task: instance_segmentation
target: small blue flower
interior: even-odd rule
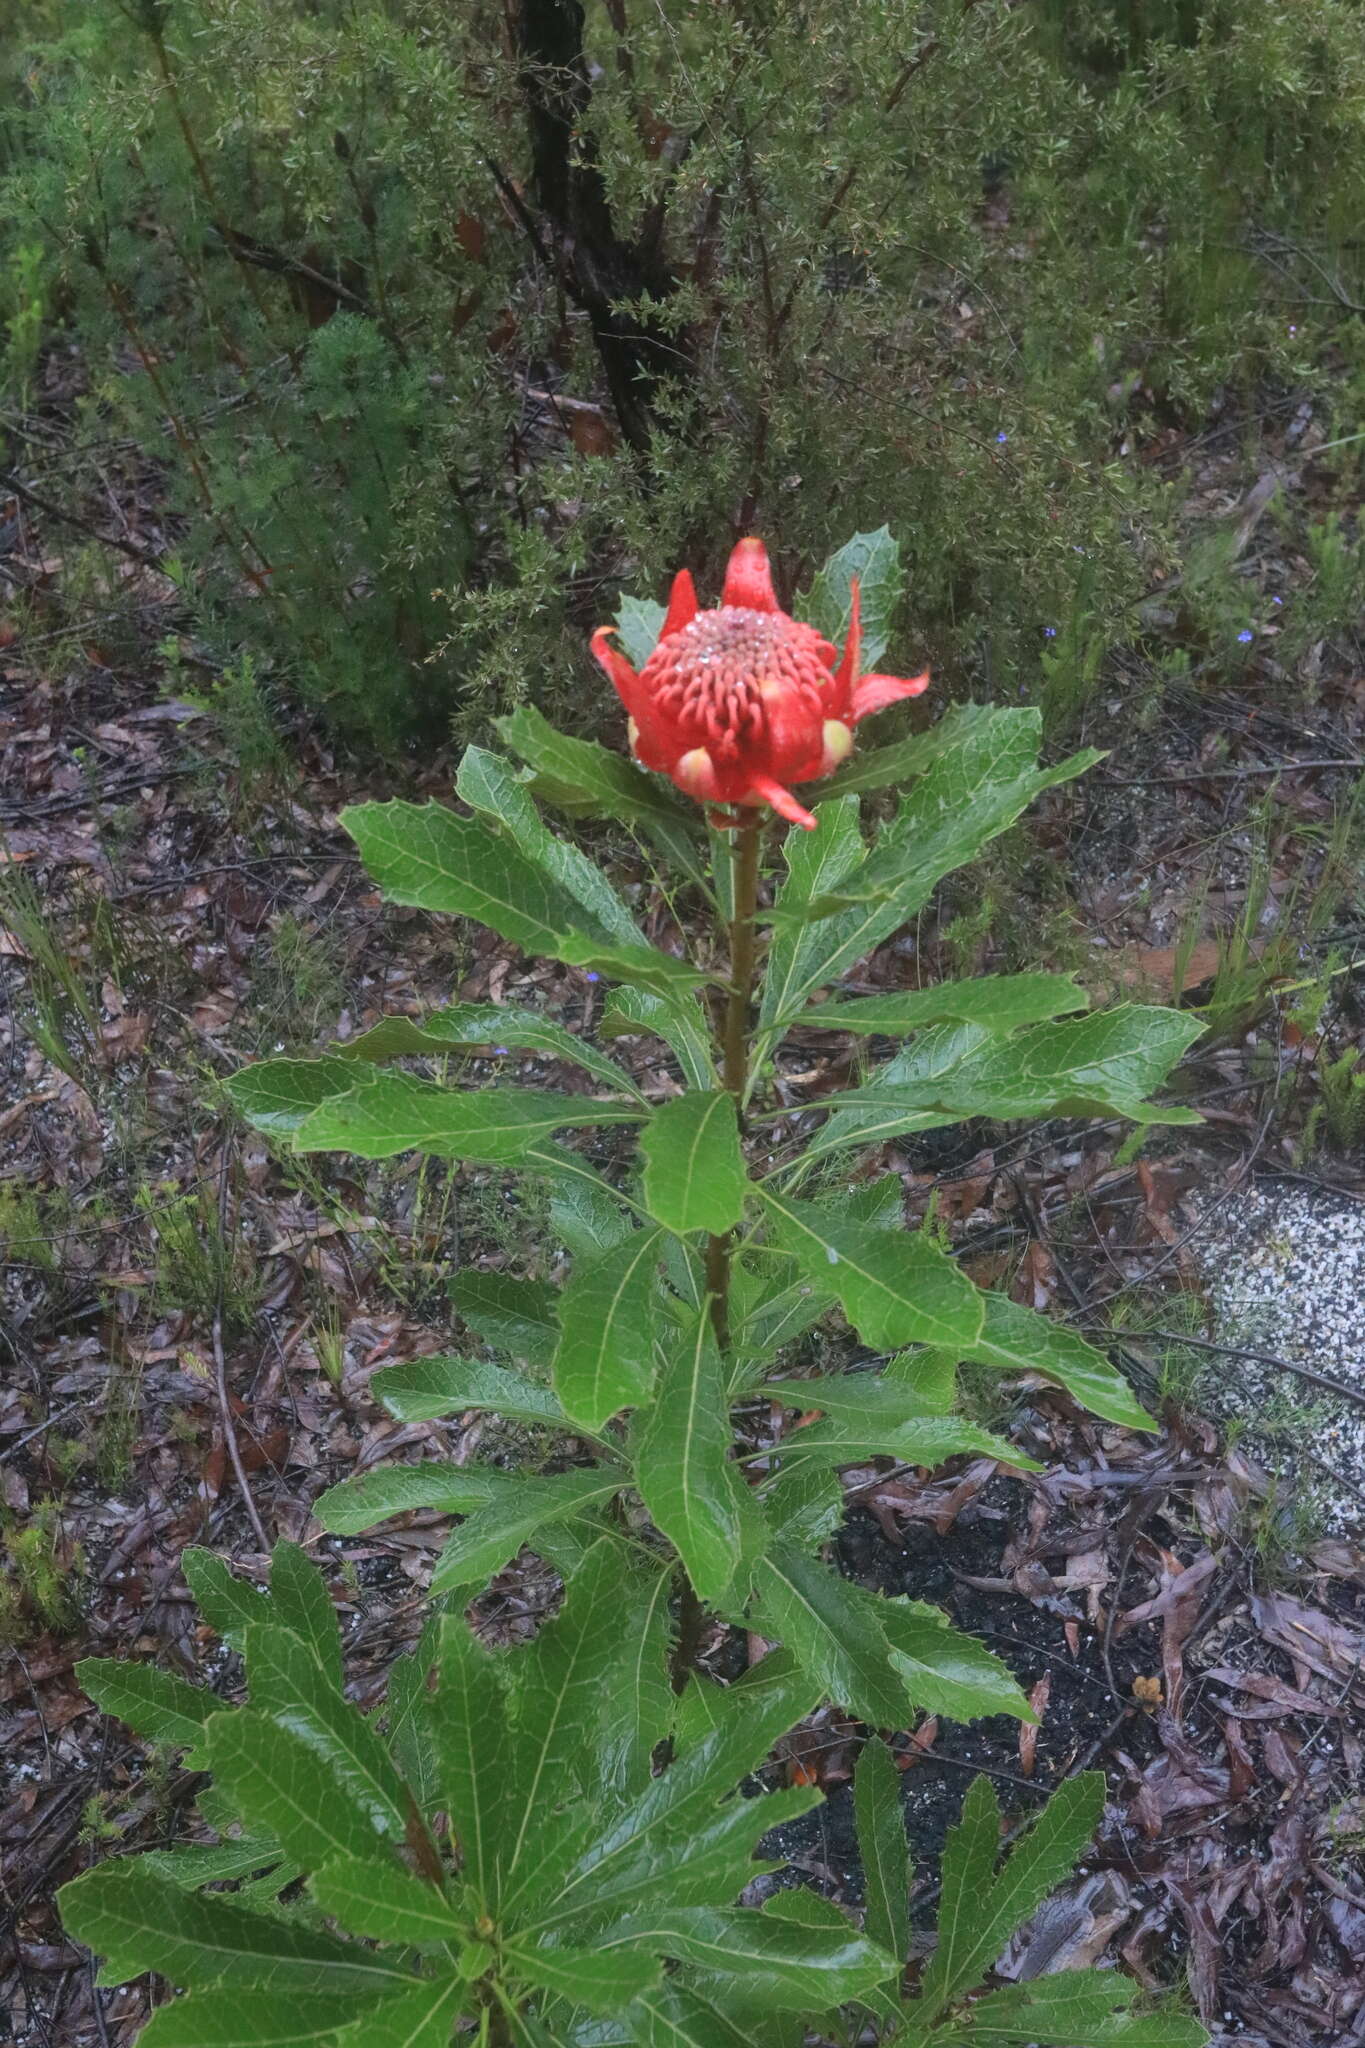
[[[1237,638],[1240,644],[1245,644],[1250,643],[1254,637],[1253,631],[1249,628],[1245,628],[1238,632]]]
[[[1276,606],[1282,606],[1283,602],[1283,598],[1278,595],[1274,595],[1271,599],[1272,604]]]
[[[601,979],[597,971],[588,971],[586,977],[589,983],[596,983]]]
[[[492,1050],[495,1056],[508,1056],[509,1048],[505,1046],[494,1046]]]
[[[1050,639],[1056,637],[1057,629],[1053,626],[1046,626],[1044,629],[1044,636]]]
[[[1002,444],[1008,442],[1008,435],[1006,431],[1002,430],[997,433],[996,438],[997,443]]]

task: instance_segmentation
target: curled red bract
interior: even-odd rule
[[[659,641],[639,672],[613,645],[610,626],[594,632],[591,651],[610,677],[628,714],[632,750],[644,766],[665,774],[688,795],[708,805],[768,806],[792,822],[813,830],[816,820],[794,797],[791,786],[829,775],[853,750],[853,729],[859,721],[899,699],[918,696],[928,687],[928,674],[909,679],[860,672],[859,594],[856,579],[851,586],[851,621],[842,654],[813,627],[792,617],[777,604],[766,551],[761,540],[742,539],[731,555],[719,606],[701,610],[689,571],[675,577]]]

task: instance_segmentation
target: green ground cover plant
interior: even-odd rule
[[[760,524],[803,583],[826,547],[831,503],[850,526],[888,517],[906,541],[915,634],[956,695],[1039,701],[1056,727],[1082,714],[1115,648],[1156,688],[1163,663],[1138,607],[1180,571],[1189,543],[1157,456],[1165,433],[1312,393],[1330,436],[1342,508],[1358,476],[1365,54],[1351,0],[1171,6],[944,0],[667,10],[602,0],[449,7],[432,0],[281,6],[274,0],[94,0],[77,11],[21,0],[0,127],[0,352],[6,473],[97,531],[109,530],[102,475],[160,472],[171,515],[131,547],[168,577],[228,725],[261,757],[271,723],[298,719],[393,756],[453,724],[463,742],[524,699],[573,724],[578,634],[606,585],[651,586],[678,559],[715,572],[715,540]],[[64,578],[71,600],[111,610],[108,554],[72,529]],[[1245,591],[1223,578],[1209,645],[1218,664],[1244,659]],[[1359,583],[1359,550],[1343,530],[1322,551],[1321,598]],[[61,462],[24,414],[50,397],[62,424]],[[40,327],[77,342],[77,366],[41,359]]]
[[[1181,2011],[1140,2001],[1135,1983],[1112,1971],[1072,1971],[986,1990],[982,1982],[1005,1943],[1069,1872],[1100,1818],[1104,1780],[1094,1773],[1068,1781],[999,1862],[1002,1815],[986,1779],[977,1779],[943,1857],[939,1939],[931,1962],[907,1985],[909,1875],[896,1765],[875,1738],[859,1758],[855,1794],[866,1894],[863,1928],[814,1891],[776,1891],[758,1907],[734,1903],[744,1885],[781,1865],[759,1859],[763,1835],[819,1802],[816,1788],[753,1789],[774,1744],[819,1699],[819,1685],[775,1649],[729,1689],[696,1675],[675,1695],[656,1626],[660,1584],[624,1531],[602,1531],[576,1549],[559,1613],[521,1650],[488,1651],[454,1613],[432,1618],[417,1650],[394,1666],[385,1707],[369,1717],[344,1697],[339,1624],[323,1579],[295,1545],[276,1546],[268,1591],[244,1585],[209,1551],[188,1552],[185,1567],[205,1619],[245,1660],[249,1704],[235,1707],[169,1673],[122,1660],[86,1659],[79,1676],[102,1707],[211,1777],[198,1803],[217,1840],[109,1860],[62,1890],[65,1924],[105,1959],[101,1981],[118,1984],[151,1969],[187,1993],[163,2004],[140,2034],[140,2048],[446,2048],[455,2037],[534,2048],[632,2042],[647,2048],[796,2048],[814,2032],[826,2042],[872,2038],[956,2048],[1035,2043],[1081,2048],[1201,2048],[1206,2031]]]

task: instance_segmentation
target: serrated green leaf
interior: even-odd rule
[[[271,1611],[268,1621],[292,1633],[309,1648],[334,1686],[339,1690],[342,1679],[342,1651],[339,1621],[323,1576],[301,1546],[281,1540],[272,1551],[270,1578]]]
[[[1088,1010],[1089,999],[1072,974],[1026,973],[1007,976],[983,976],[973,980],[821,1004],[801,1014],[801,1026],[891,1037],[944,1022],[966,1022],[980,1025],[996,1036],[1070,1012]]]
[[[848,1586],[826,1567],[786,1545],[774,1544],[755,1568],[759,1629],[780,1640],[834,1703],[850,1709],[872,1726],[894,1730],[908,1724],[910,1702],[892,1666],[890,1645],[874,1614],[846,1597]]]
[[[339,1787],[327,1761],[299,1735],[277,1725],[273,1717],[252,1707],[215,1715],[205,1729],[215,1784],[251,1830],[265,1830],[277,1836],[286,1854],[308,1872],[337,1857],[374,1853],[377,1838],[373,1820],[361,1802]]]
[[[762,1521],[740,1470],[729,1455],[733,1439],[729,1421],[725,1367],[706,1310],[694,1315],[691,1328],[671,1347],[661,1370],[653,1405],[638,1418],[633,1448],[634,1482],[654,1523],[675,1547],[701,1600],[720,1604],[742,1564],[751,1559],[761,1541]]]
[[[788,874],[776,893],[774,912],[780,914],[769,950],[760,1005],[760,1024],[773,1029],[799,1012],[809,994],[825,980],[835,978],[820,971],[827,957],[838,957],[832,931],[812,929],[801,922],[810,905],[844,882],[864,862],[865,850],[859,827],[859,804],[854,796],[822,802],[815,810],[817,824],[814,832],[795,826],[788,832],[783,848]]]
[[[960,1825],[950,1832],[943,1856],[938,1944],[922,1975],[915,2017],[926,2020],[936,2017],[958,1993],[973,1987],[1013,1934],[1069,1872],[1092,1837],[1104,1805],[1104,1778],[1092,1771],[1064,1781],[1022,1839],[1016,1843],[998,1877],[994,1872],[1000,1829],[999,1803],[985,1778],[975,1779],[969,1788]]]
[[[644,941],[628,909],[604,873],[581,847],[552,833],[541,818],[524,779],[504,758],[476,746],[467,748],[456,770],[457,794],[484,817],[498,835],[509,842],[579,905],[594,930],[627,947],[643,947]]]
[[[647,1400],[653,1383],[656,1312],[657,1271],[664,1240],[663,1229],[639,1230],[592,1263],[576,1265],[559,1301],[560,1336],[554,1359],[554,1387],[565,1413],[583,1428],[597,1433],[618,1410]]]
[[[536,1930],[595,1925],[607,1912],[618,1912],[657,1891],[675,1903],[728,1903],[753,1871],[750,1860],[761,1834],[819,1801],[815,1788],[798,1788],[752,1801],[736,1797],[734,1787],[766,1758],[774,1743],[812,1709],[819,1697],[819,1682],[783,1653],[774,1652],[733,1688],[712,1688],[718,1697],[708,1703],[704,1733],[689,1740],[679,1728],[680,1755],[606,1826],[598,1829],[569,1871],[534,1898]]]
[[[489,1271],[467,1268],[456,1274],[450,1284],[450,1294],[462,1319],[484,1343],[513,1356],[548,1369],[558,1340],[557,1305],[559,1292],[549,1284],[531,1281],[518,1273]]]
[[[779,1244],[799,1261],[817,1287],[833,1291],[858,1334],[874,1349],[891,1350],[912,1343],[953,1346],[969,1345],[979,1336],[985,1314],[980,1294],[968,1278],[922,1230],[909,1235],[846,1222],[827,1207],[793,1200],[764,1185],[758,1190],[773,1219],[772,1228]]]
[[[612,1624],[612,1589],[621,1571],[616,1539],[606,1536],[593,1544],[567,1584],[563,1606],[518,1660],[514,1700],[515,1724],[505,1778],[506,1819],[499,1862],[504,1910],[511,1917],[517,1900],[531,1895],[559,1867],[554,1856],[554,1837],[559,1828],[576,1849],[587,1820],[583,1796],[602,1706],[602,1687],[619,1648]]]
[[[865,1881],[865,1929],[871,1940],[903,1964],[909,1949],[909,1898],[911,1874],[899,1772],[886,1745],[874,1734],[859,1755],[854,1774],[854,1806],[858,1848]]]
[[[599,1951],[590,1949],[542,1948],[514,1940],[503,1950],[508,1972],[526,1984],[551,1992],[594,2014],[617,2012],[657,1984],[662,1976],[662,1962],[653,1956],[623,1950]]]
[[[412,1465],[383,1468],[340,1483],[324,1492],[314,1504],[314,1513],[323,1528],[333,1534],[358,1534],[390,1516],[427,1509],[453,1514],[471,1514],[515,1489],[521,1482],[509,1473],[489,1467],[458,1467],[450,1463],[431,1460]],[[191,1582],[198,1599],[199,1588]],[[212,1623],[224,1634],[220,1623]]]
[[[663,782],[651,778],[629,758],[596,743],[560,733],[532,705],[524,705],[494,722],[500,735],[527,764],[533,775],[533,794],[572,816],[604,815],[632,822],[662,822],[678,830],[690,830],[693,822],[686,808]]]
[[[880,1623],[891,1646],[892,1662],[914,1704],[922,1710],[962,1721],[1004,1713],[1029,1724],[1037,1719],[1007,1666],[975,1638],[956,1630],[940,1610],[928,1604],[900,1597],[877,1601]]]
[[[352,1068],[352,1087],[322,1102],[293,1132],[293,1148],[298,1152],[341,1151],[376,1160],[414,1149],[432,1156],[492,1165],[514,1165],[525,1159],[529,1147],[565,1126],[597,1126],[641,1121],[643,1110],[629,1105],[510,1086],[485,1090],[452,1090],[405,1073],[360,1069]]]
[[[322,1912],[334,1919],[349,1933],[387,1944],[441,1947],[458,1941],[466,1930],[445,1891],[391,1862],[368,1858],[337,1858],[313,1874],[308,1885]]]
[[[549,1218],[553,1229],[573,1259],[592,1262],[628,1238],[635,1227],[631,1205],[595,1172],[587,1175],[568,1173],[553,1176]],[[557,1323],[547,1362],[551,1364],[558,1337]]]
[[[628,2039],[644,2048],[799,2048],[806,2031],[798,2016],[767,2012],[758,2021],[751,2013],[731,2014],[720,2005],[703,1997],[672,1975],[657,1992],[647,1993],[623,2016],[629,2028]]]
[[[207,1718],[222,1709],[222,1701],[207,1688],[190,1686],[187,1682],[152,1665],[121,1659],[86,1658],[77,1663],[74,1675],[99,1710],[125,1723],[146,1740],[192,1749],[198,1744]]]
[[[473,1513],[453,1532],[435,1565],[429,1589],[432,1594],[479,1588],[550,1524],[580,1515],[620,1490],[625,1475],[613,1470],[573,1470],[544,1477],[520,1478]]]
[[[283,1058],[256,1062],[230,1077],[224,1086],[238,1113],[255,1129],[280,1137],[291,1136],[314,1110],[332,1095],[345,1092],[354,1084],[354,1072],[347,1060],[333,1055],[315,1059]]]
[[[677,991],[664,996],[643,989],[622,987],[611,990],[604,1005],[598,1031],[607,1038],[648,1031],[663,1040],[673,1052],[689,1089],[711,1091],[718,1083],[706,1023],[695,992]]]
[[[710,1092],[690,1091],[661,1104],[640,1137],[644,1165],[641,1193],[651,1216],[678,1234],[700,1229],[719,1236],[741,1220],[748,1183],[739,1137],[735,1103],[732,1096],[720,1090]]]
[[[232,1882],[270,1875],[279,1868],[286,1872],[278,1878],[280,1890],[298,1874],[293,1866],[282,1866],[280,1846],[269,1837],[236,1836],[216,1844],[196,1844],[170,1850],[144,1852],[139,1859],[140,1868],[183,1889],[195,1891],[209,1884]]]
[[[60,1903],[64,1927],[105,1959],[98,1980],[101,1985],[120,1984],[153,1969],[183,1988],[245,1987],[258,1992],[358,1999],[375,1998],[402,1986],[408,1974],[399,1961],[350,1944],[280,1915],[249,1913],[234,1898],[188,1892],[142,1867],[143,1858],[122,1856],[63,1886]]]
[[[272,1603],[267,1590],[237,1579],[221,1557],[202,1548],[194,1547],[182,1554],[182,1569],[200,1612],[207,1623],[232,1648],[240,1652],[244,1648],[246,1626],[271,1618]]]
[[[335,1058],[375,1062],[410,1056],[438,1057],[474,1047],[504,1047],[530,1050],[577,1066],[609,1088],[639,1095],[627,1072],[562,1025],[531,1010],[482,1005],[462,1005],[431,1013],[421,1024],[406,1016],[388,1016],[368,1031],[335,1050]]]
[[[154,2012],[138,2040],[138,2048],[334,2048],[339,2030],[353,2022],[356,2000],[337,1996],[323,1998],[235,1989],[230,2000],[212,1991],[175,1999]],[[373,2020],[376,2007],[366,2017]]]
[[[1084,1407],[1128,1428],[1151,1431],[1158,1426],[1136,1399],[1126,1380],[1096,1349],[1072,1331],[995,1291],[985,1292],[985,1318],[981,1335],[961,1353],[964,1358],[1005,1371],[1038,1373],[1059,1383]]]
[[[404,1841],[407,1816],[406,1793],[385,1747],[368,1721],[341,1693],[339,1657],[334,1672],[322,1667],[308,1642],[272,1621],[247,1628],[245,1651],[252,1708],[262,1710],[283,1730],[297,1738],[320,1758],[332,1780],[332,1802],[346,1799],[375,1835],[396,1843]]]
[[[495,1912],[500,1897],[512,1735],[503,1667],[478,1642],[461,1617],[445,1615],[438,1622],[435,1692],[427,1698],[427,1718],[434,1742],[440,1793],[460,1855],[464,1876],[486,1912]]]
[[[653,600],[622,596],[615,619],[618,641],[627,658],[637,670],[645,664],[658,642],[666,615],[666,607]]]
[[[566,1419],[554,1394],[519,1373],[484,1361],[437,1354],[379,1371],[370,1382],[374,1392],[391,1414],[401,1421],[420,1421],[480,1410],[534,1423],[563,1428]]]
[[[1116,1970],[1082,1969],[1053,1972],[1039,1979],[1003,1985],[976,1999],[960,2019],[936,2033],[935,2040],[947,2044],[978,2044],[1040,2043],[1089,2044],[1095,2029],[1128,2012],[1139,1987]]]
[[[671,1605],[673,1574],[652,1565],[621,1588],[619,1613],[620,1639],[616,1665],[605,1692],[606,1706],[599,1733],[601,1778],[618,1801],[633,1797],[650,1782],[653,1753],[672,1729],[675,1704],[669,1665],[673,1636]]]
[[[935,1469],[951,1456],[968,1455],[990,1457],[1015,1470],[1035,1471],[1043,1468],[1003,1438],[957,1417],[934,1416],[892,1424],[881,1424],[874,1416],[863,1420],[839,1417],[804,1427],[784,1440],[780,1452],[787,1464],[801,1468],[811,1465],[846,1466],[881,1456],[893,1458],[899,1463]]]
[[[812,1460],[802,1464],[785,1465],[762,1487],[761,1503],[772,1543],[798,1551],[810,1553],[832,1536],[843,1520],[845,1502],[843,1488],[833,1469]]]
[[[857,1997],[894,1974],[894,1960],[844,1922],[839,1927],[802,1925],[744,1908],[676,1907],[632,1916],[604,1932],[598,1939],[607,1953],[617,1946],[644,1947],[723,1978],[743,1978],[752,1972],[762,1973],[766,1999],[793,2011],[821,2010]]]
[[[798,1379],[776,1379],[762,1382],[753,1392],[803,1411],[818,1410],[831,1417],[848,1423],[896,1429],[911,1424],[945,1417],[943,1408],[931,1402],[916,1385],[863,1372],[824,1374]]]
[[[468,1986],[462,1973],[443,1972],[384,2002],[371,2013],[344,2028],[336,2037],[336,2048],[450,2048],[456,2021],[464,2015]]]
[[[808,592],[797,595],[794,614],[815,627],[842,651],[851,621],[851,583],[856,577],[860,588],[861,640],[860,672],[876,671],[889,643],[891,623],[902,585],[899,544],[885,525],[874,531],[856,534],[825,562]]]

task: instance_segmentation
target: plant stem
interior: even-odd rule
[[[730,984],[724,1020],[722,1084],[735,1101],[737,1113],[741,1115],[748,1077],[750,1019],[755,963],[755,916],[760,865],[762,814],[757,807],[744,812],[734,840],[734,916],[729,928]],[[729,1305],[732,1234],[728,1232],[709,1238],[706,1260],[706,1281],[716,1341],[723,1352],[729,1349]]]
[[[745,811],[735,834],[732,855],[734,866],[734,914],[729,927],[730,980],[722,1031],[722,1083],[741,1117],[748,1076],[751,1010],[755,961],[755,916],[760,866],[762,813],[758,808]],[[723,1354],[730,1345],[729,1303],[733,1233],[727,1232],[710,1236],[706,1256],[706,1285],[714,1334]],[[672,1683],[680,1693],[698,1660],[706,1611],[685,1573],[681,1577],[678,1635],[672,1661]]]

